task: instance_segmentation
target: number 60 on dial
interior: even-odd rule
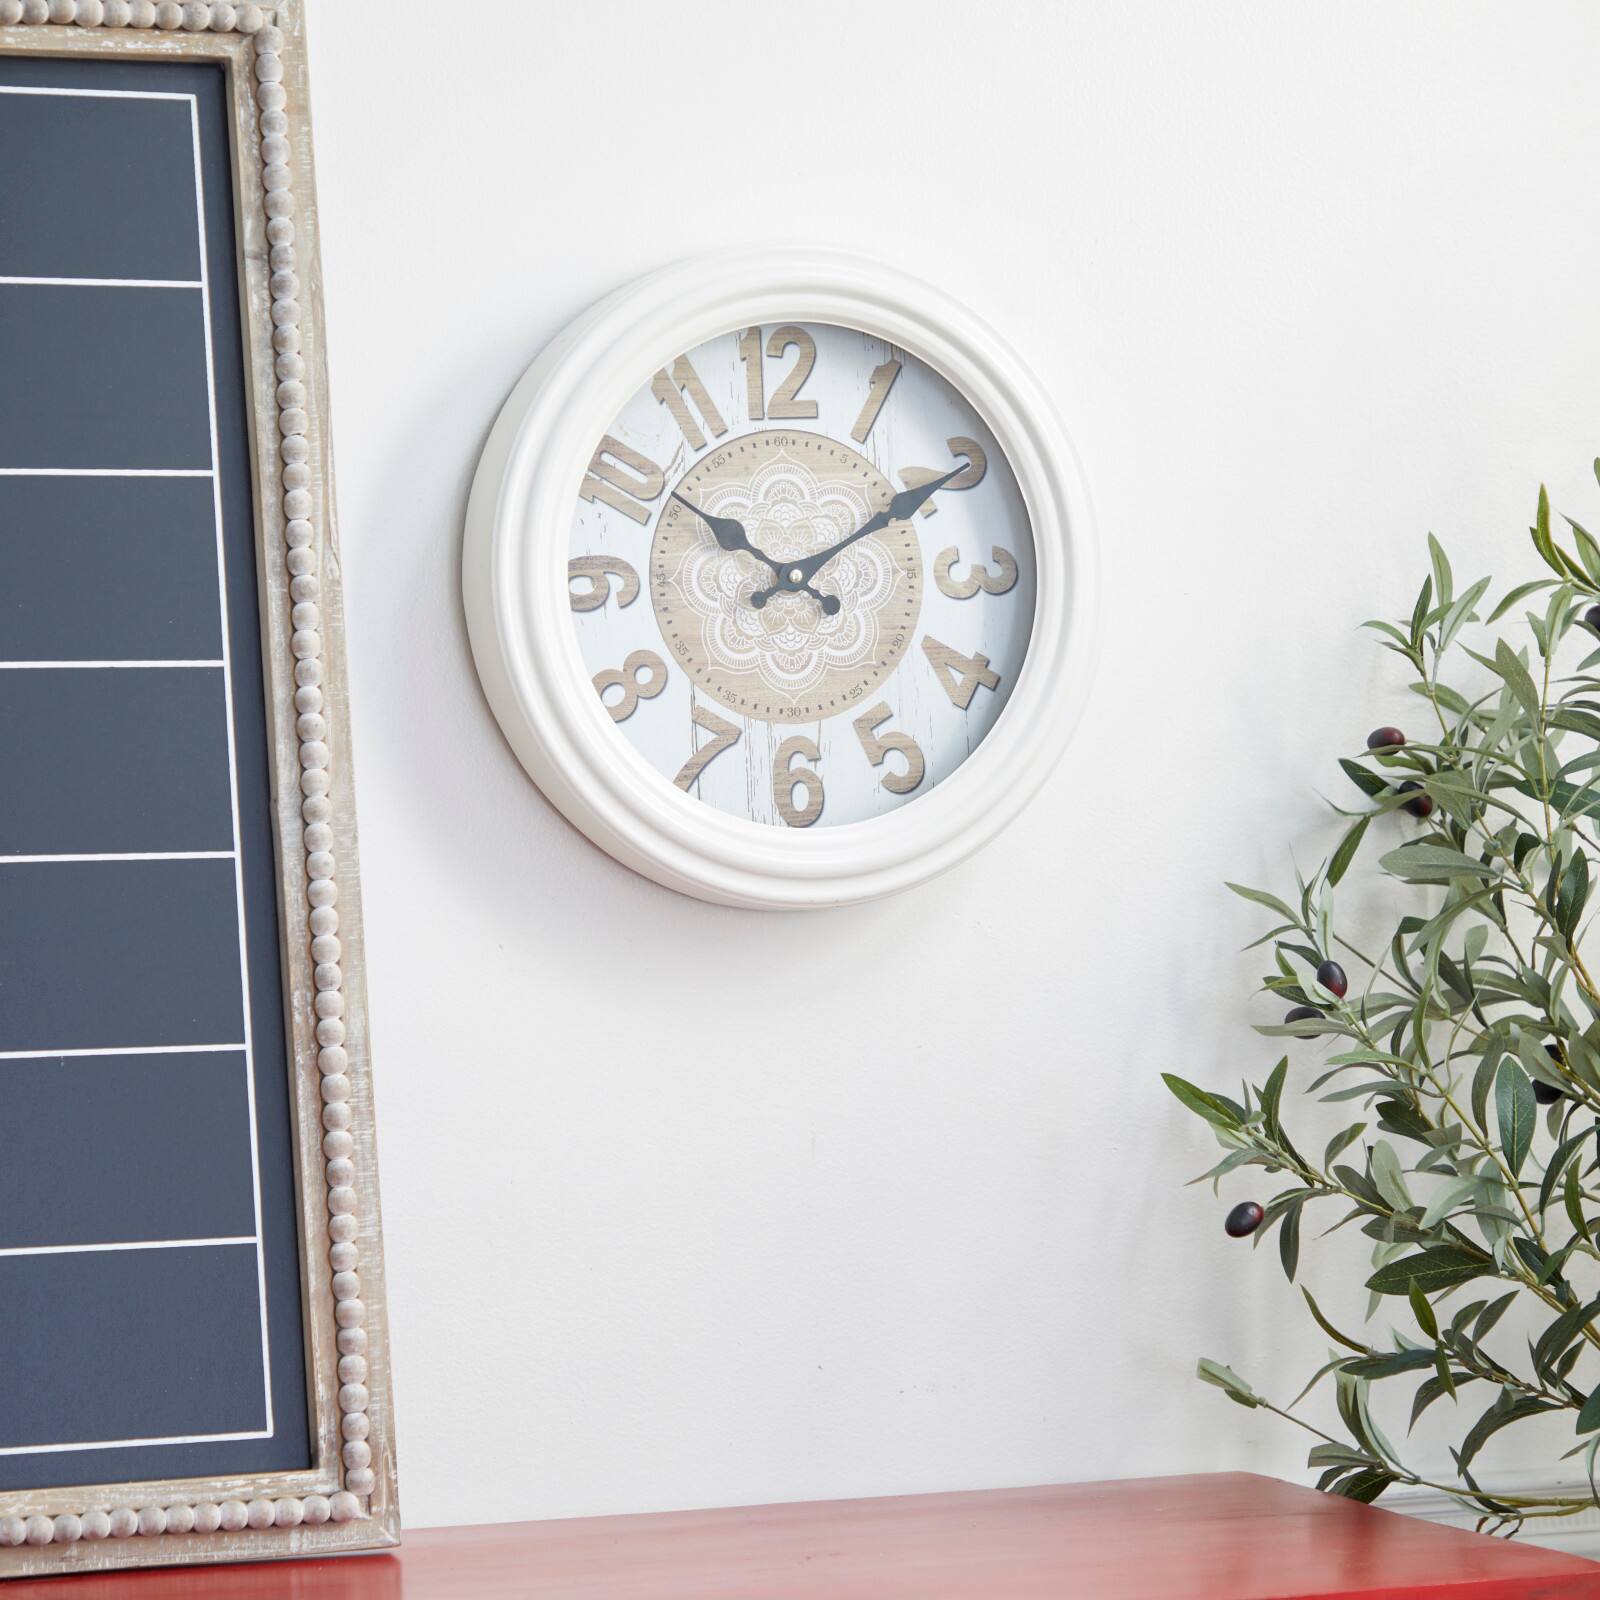
[[[497,423],[473,490],[464,585],[476,658],[501,725],[542,788],[599,844],[659,881],[707,898],[751,905],[825,905],[885,893],[942,869],[1004,823],[1053,765],[1087,687],[1093,593],[1088,511],[1069,444],[1030,375],[985,327],[926,287],[852,258],[784,251],[715,258],[668,271],[603,303],[530,371]]]

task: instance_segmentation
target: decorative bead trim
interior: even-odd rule
[[[234,4],[219,0],[111,0],[0,0],[0,25],[74,25],[91,27],[228,32],[256,34],[273,23],[273,9],[255,4]]]
[[[287,570],[289,574],[302,811],[319,1069],[337,1337],[344,1496],[359,1501],[376,1489],[370,1435],[366,1318],[359,1274],[357,1199],[346,1033],[332,811],[328,728],[323,716],[321,615],[307,433],[309,425],[297,273],[281,31],[269,21],[255,33],[254,58],[269,258]]]
[[[91,1509],[81,1514],[65,1513],[52,1518],[41,1515],[0,1517],[0,1546],[40,1546],[173,1534],[231,1532],[350,1522],[366,1514],[359,1498],[347,1490],[329,1496],[241,1499],[137,1508]]]
[[[350,1522],[368,1515],[376,1481],[370,1435],[366,1318],[359,1274],[357,1200],[343,988],[327,724],[322,714],[322,643],[303,354],[282,52],[284,41],[271,6],[199,0],[0,0],[0,25],[233,32],[252,36],[268,239],[282,496],[290,593],[297,723],[318,1051],[337,1339],[343,1489],[333,1494],[87,1510],[80,1514],[0,1516],[0,1547],[63,1545],[86,1541]]]

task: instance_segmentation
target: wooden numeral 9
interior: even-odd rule
[[[616,577],[618,586],[617,605],[621,608],[630,605],[640,594],[640,582],[637,572],[628,562],[604,554],[578,557],[569,560],[569,591],[571,610],[578,612],[588,612],[602,608],[611,596],[611,578]],[[587,589],[572,590],[572,585],[579,582],[587,583]]]

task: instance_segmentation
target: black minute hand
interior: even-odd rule
[[[751,602],[759,606],[781,589],[809,589],[810,580],[819,570],[851,544],[896,522],[908,519],[936,492],[965,469],[963,465],[923,484],[900,491],[893,496],[885,509],[877,513],[848,537],[825,549],[781,569],[773,567],[781,581],[771,589],[752,594]],[[837,601],[833,608],[825,607],[830,613],[837,608]]]

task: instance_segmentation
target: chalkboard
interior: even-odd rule
[[[303,1337],[257,574],[223,68],[195,63],[120,64],[0,58],[0,604],[0,1488],[310,1467]]]
[[[0,25],[0,1572],[281,1552],[247,1541],[279,1526],[350,1547],[394,1540],[386,1437],[375,1183],[352,1161],[371,1140],[356,962],[359,939],[347,794],[327,780],[342,713],[337,598],[318,582],[331,513],[311,408],[292,270],[311,255],[261,174],[289,173],[283,68],[297,44],[253,6],[229,7],[201,37]]]

